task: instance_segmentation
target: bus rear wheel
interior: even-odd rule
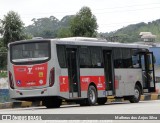
[[[135,91],[134,95],[130,97],[129,101],[132,103],[138,103],[140,100],[141,94],[141,90],[139,86],[137,85],[136,84],[134,91]]]
[[[88,89],[87,98],[87,105],[91,106],[96,104],[97,102],[97,92],[96,88],[92,85],[90,85]]]
[[[61,106],[62,102],[62,100],[57,98],[53,99],[51,99],[43,101],[42,100],[43,105],[47,107],[48,108],[59,108]]]

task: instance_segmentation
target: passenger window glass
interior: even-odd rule
[[[87,68],[91,67],[91,60],[90,55],[90,51],[88,47],[82,47],[79,49],[80,55],[80,67],[83,68]]]
[[[57,51],[58,59],[60,67],[65,68],[66,68],[66,57],[65,50],[65,46],[59,45],[57,45]]]
[[[132,58],[130,49],[124,48],[122,48],[122,56],[123,68],[132,68]]]
[[[90,47],[91,54],[92,66],[93,67],[97,68],[96,67],[98,68],[103,67],[102,58],[102,52],[100,47]]]
[[[114,67],[117,68],[122,68],[123,67],[122,56],[122,52],[121,48],[114,48]]]
[[[133,49],[131,50],[132,60],[132,64],[133,68],[139,68],[140,67],[140,63],[138,51],[137,49]]]

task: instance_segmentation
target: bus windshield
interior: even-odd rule
[[[38,43],[33,42],[31,43],[25,43],[15,44],[11,45],[11,52],[10,50],[11,56],[11,61],[15,63],[22,62],[29,62],[27,61],[31,62],[48,60],[49,58],[50,51],[49,48],[50,50],[49,46],[49,42],[38,42]]]

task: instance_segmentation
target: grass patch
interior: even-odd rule
[[[0,76],[1,78],[6,77],[7,77],[7,71],[0,71]]]

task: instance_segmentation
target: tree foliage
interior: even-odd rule
[[[8,15],[5,15],[3,20],[1,20],[1,31],[0,31],[3,37],[3,41],[5,46],[7,46],[8,43],[11,42],[18,40],[20,40],[24,39],[25,36],[24,35],[23,29],[24,29],[23,25],[24,25],[20,18],[20,16],[18,15],[19,14],[13,11],[10,11],[6,14]]]
[[[98,27],[96,20],[96,18],[92,13],[90,9],[91,8],[86,7],[82,7],[80,10],[75,16],[71,22],[70,26],[71,30],[73,36],[82,36],[91,37],[95,37],[96,35],[96,31]]]
[[[5,47],[4,46],[2,38],[0,38],[0,70],[8,68],[7,67],[7,48]]]
[[[32,35],[34,37],[52,38],[59,36],[57,37],[62,36],[63,38],[64,34],[63,32],[67,32],[65,31],[68,30],[70,21],[73,17],[72,15],[70,16],[66,16],[64,17],[60,20],[59,21],[56,17],[52,16],[48,17],[50,18],[45,17],[47,18],[32,19],[33,23],[32,25],[27,26],[25,30],[26,30],[26,33]],[[67,35],[66,33],[65,35]]]
[[[98,27],[96,20],[96,18],[92,13],[89,7],[84,7],[75,15],[69,15],[64,17],[60,20],[53,16],[48,17],[50,18],[46,18],[32,19],[33,23],[33,24],[26,27],[25,29],[26,33],[31,35],[34,37],[52,38],[60,37],[59,38],[74,36],[80,36],[95,37],[97,33],[96,31]]]
[[[58,25],[59,20],[53,16],[48,17],[50,18],[46,18],[34,19],[36,18],[32,19],[33,23],[33,24],[28,26],[27,28],[26,26],[26,32],[33,35],[33,37],[39,37],[50,38],[54,38],[56,35],[55,31],[56,32],[58,30],[59,24]]]
[[[57,37],[59,38],[72,37],[72,32],[71,34],[70,28],[63,28],[65,27],[61,28],[58,30]]]

